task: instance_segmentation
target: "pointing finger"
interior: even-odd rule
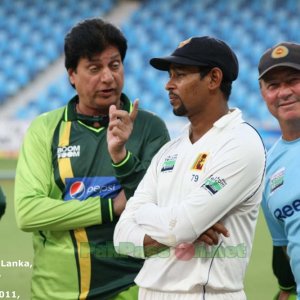
[[[139,99],[136,99],[133,103],[133,108],[130,114],[130,118],[133,122],[135,120],[138,112]]]
[[[111,105],[109,108],[109,116],[110,122],[117,119],[117,115],[115,113],[117,110],[115,105]]]

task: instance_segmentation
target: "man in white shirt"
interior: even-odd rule
[[[251,251],[255,227],[262,193],[265,164],[265,152],[263,144],[257,132],[243,120],[240,109],[229,109],[228,104],[232,83],[238,77],[238,64],[237,57],[227,44],[220,40],[207,36],[191,38],[180,43],[171,56],[151,59],[150,64],[157,69],[169,72],[170,78],[166,85],[174,115],[187,117],[190,122],[183,134],[165,145],[154,158],[145,176],[127,205],[115,229],[114,242],[117,252],[129,256],[146,258],[144,265],[134,281],[140,286],[139,299],[188,299],[210,299],[247,299],[243,290],[243,279]],[[198,240],[199,236],[219,221],[224,224],[230,233],[229,238],[221,238],[217,246],[207,246]]]

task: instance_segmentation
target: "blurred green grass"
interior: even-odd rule
[[[252,254],[245,278],[245,290],[248,300],[265,300],[272,299],[277,290],[277,284],[272,272],[271,266],[272,248],[271,241],[262,212],[260,212],[254,242]],[[31,234],[20,231],[17,227],[14,214],[14,206],[13,202],[14,192],[14,179],[5,180],[0,178],[0,183],[7,197],[7,207],[6,212],[0,223],[0,236],[1,240],[0,247],[0,261],[11,261],[20,260],[32,262],[33,252]],[[16,291],[16,295],[20,295],[20,299],[26,300],[30,299],[30,292],[31,268],[5,268],[0,265],[0,291]],[[13,172],[16,166],[16,160],[6,160],[0,159],[0,171],[6,170]]]
[[[278,290],[278,285],[276,279],[273,274],[272,269],[272,243],[262,211],[260,211],[253,246],[252,253],[249,264],[247,270],[245,280],[245,290],[248,300],[272,300]]]
[[[1,266],[1,261],[5,266],[7,261],[19,261],[17,260],[26,261],[32,263],[33,251],[31,234],[20,231],[17,227],[14,211],[14,205],[13,201],[14,197],[14,179],[0,179],[0,185],[6,195],[7,206],[5,214],[0,221],[0,291],[10,292],[8,295],[12,295],[13,290],[19,296],[21,300],[26,300],[30,299],[30,291],[31,269],[27,267],[7,267]],[[3,176],[3,170],[11,171],[9,173],[14,172],[16,165],[16,160],[6,160],[0,159],[0,170]]]

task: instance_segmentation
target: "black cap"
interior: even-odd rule
[[[229,46],[224,41],[208,36],[204,36],[200,37],[193,37],[181,42],[174,52],[170,56],[159,58],[151,58],[150,63],[154,68],[165,71],[169,70],[171,64],[176,64],[194,66],[198,66],[219,67],[223,73],[224,79],[231,82],[237,78],[238,74],[238,60],[235,54]]]
[[[293,43],[287,42],[282,42],[267,50],[262,56],[260,60],[258,68],[259,74],[259,80],[268,72],[274,68],[283,66],[290,67],[295,69],[300,70],[300,44]]]

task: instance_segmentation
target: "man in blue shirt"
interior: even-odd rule
[[[272,236],[274,248],[273,255],[273,269],[279,283],[281,289],[277,299],[296,299],[293,290],[295,289],[293,277],[291,274],[287,265],[288,259],[297,285],[297,299],[300,300],[300,259],[299,255],[300,247],[300,237],[299,233],[300,223],[300,190],[298,181],[300,174],[300,160],[299,156],[300,150],[300,44],[283,42],[267,50],[261,57],[258,68],[261,93],[271,114],[278,120],[281,129],[282,135],[279,139],[268,152],[266,172],[266,184],[263,196],[262,206],[267,223]],[[286,266],[286,273],[281,272],[284,270],[283,266]]]

